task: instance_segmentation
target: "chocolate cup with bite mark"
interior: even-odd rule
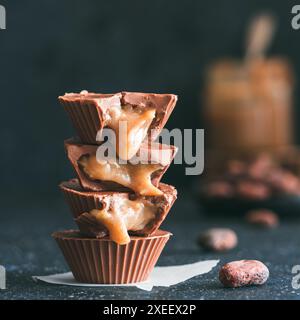
[[[148,130],[147,136],[150,140],[154,141],[158,136],[165,125],[177,102],[177,96],[173,94],[159,94],[147,93],[123,92],[112,94],[105,94],[89,93],[85,91],[79,94],[73,93],[66,94],[58,98],[70,118],[77,133],[82,143],[89,144],[99,144],[103,143],[95,138],[101,136],[101,132],[106,125],[106,120],[108,116],[108,111],[110,107],[115,106],[131,105],[135,108],[144,109],[156,109],[156,114]]]
[[[80,143],[74,139],[69,139],[65,141],[65,148],[69,159],[76,173],[80,183],[83,189],[93,191],[132,191],[132,190],[113,181],[103,181],[91,179],[84,171],[79,162],[84,157],[92,156],[96,155],[98,146],[94,145],[86,145]],[[158,143],[151,143],[151,148],[148,143],[144,143],[141,147],[138,153],[140,160],[145,163],[149,162],[160,165],[162,167],[154,172],[151,177],[151,181],[154,187],[157,187],[163,175],[169,167],[175,156],[178,149],[174,146],[170,146]]]
[[[169,240],[171,233],[162,230],[158,230],[152,235],[148,237],[131,237],[131,241],[125,245],[119,245],[107,238],[98,239],[82,237],[79,231],[69,230],[67,231],[56,232],[51,235],[58,244],[76,280],[82,283],[107,284],[123,284],[143,282],[148,279],[167,241]]]
[[[116,191],[106,191],[96,192],[83,190],[77,179],[73,179],[61,183],[60,188],[63,193],[67,203],[68,203],[75,221],[83,234],[86,236],[100,238],[105,237],[109,231],[92,216],[88,214],[91,210],[96,209],[101,210],[106,204],[107,199],[116,195]],[[154,204],[157,210],[153,219],[140,230],[129,230],[130,235],[148,236],[156,232],[168,214],[169,211],[173,205],[177,197],[177,192],[174,187],[166,184],[160,183],[159,188],[164,194],[160,196],[150,196],[140,197],[149,201]],[[119,196],[125,199],[134,200],[138,200],[139,197],[129,192],[118,191]]]

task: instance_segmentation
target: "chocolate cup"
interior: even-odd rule
[[[105,126],[105,121],[107,110],[113,105],[123,105],[128,104],[142,108],[156,108],[156,115],[149,128],[148,133],[148,137],[153,141],[156,139],[165,125],[177,102],[177,96],[172,94],[159,94],[147,93],[123,92],[112,94],[100,94],[83,92],[79,94],[74,93],[66,94],[58,98],[68,115],[82,143],[89,144],[101,144],[101,142],[96,140],[96,138]]]
[[[107,284],[125,284],[142,282],[148,279],[167,241],[169,240],[171,233],[165,231],[159,230],[151,236],[147,237],[131,237],[131,241],[125,245],[119,245],[107,238],[97,239],[86,238],[82,237],[78,231],[70,230],[52,233],[52,236],[57,242],[76,280],[82,283]]]
[[[65,141],[65,148],[69,159],[76,173],[80,183],[83,189],[93,191],[131,191],[130,189],[112,181],[108,181],[92,180],[87,176],[78,163],[78,161],[82,156],[91,155],[95,155],[98,147],[99,146],[93,145],[80,144],[77,140],[72,138]],[[170,146],[158,143],[152,143],[151,147],[146,143],[141,146],[139,152],[142,161],[147,162],[150,158],[153,163],[161,164],[162,168],[153,173],[152,178],[152,184],[157,187],[161,179],[173,160],[178,150],[176,146]]]
[[[98,192],[84,191],[81,187],[77,179],[71,179],[70,181],[63,182],[59,185],[70,208],[75,221],[83,234],[100,238],[106,236],[108,233],[107,229],[96,221],[87,216],[85,213],[95,209],[101,209],[106,198],[111,196],[117,192],[106,191]],[[154,233],[160,226],[167,216],[177,197],[177,192],[174,187],[166,184],[160,183],[158,188],[163,191],[163,196],[154,196],[142,197],[157,204],[158,208],[155,218],[146,225],[142,230],[134,231],[129,231],[130,235],[148,236]],[[120,196],[125,197],[130,199],[134,194],[127,192],[118,192]]]

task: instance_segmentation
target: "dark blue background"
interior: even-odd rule
[[[66,92],[84,89],[106,92],[125,90],[175,93],[179,95],[178,105],[167,125],[168,128],[201,128],[200,114],[200,91],[203,72],[208,63],[216,58],[225,56],[242,57],[245,31],[247,23],[252,16],[259,11],[269,9],[278,15],[280,27],[270,50],[271,54],[281,54],[290,58],[295,67],[295,73],[300,74],[300,32],[291,29],[291,8],[297,2],[284,0],[269,1],[259,0],[222,0],[198,1],[194,0],[176,1],[172,0],[132,1],[67,0],[9,1],[0,0],[7,10],[7,30],[0,32],[0,60],[1,124],[0,128],[1,142],[1,190],[4,195],[12,194],[15,199],[21,194],[58,195],[57,183],[74,175],[64,154],[63,139],[72,136],[73,130],[64,112],[57,102],[57,96]],[[164,179],[178,187],[188,185],[193,178],[184,176],[183,167],[172,165]]]

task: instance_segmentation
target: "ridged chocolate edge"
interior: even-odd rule
[[[75,220],[84,212],[89,212],[94,209],[102,208],[102,204],[99,195],[97,195],[97,192],[82,191],[76,190],[66,186],[67,182],[62,182],[59,186],[70,208],[72,214]],[[165,206],[165,210],[159,215],[157,214],[153,221],[146,225],[142,230],[134,231],[129,231],[129,235],[147,236],[151,235],[160,227],[162,223],[165,219],[177,198],[177,192],[174,187],[169,185],[161,184],[162,186],[170,188],[171,194],[165,195],[173,199]],[[78,183],[78,179],[73,179],[68,182],[71,183]],[[98,229],[105,234],[105,227],[103,230]]]
[[[92,144],[98,144],[96,138],[98,131],[103,129],[102,113],[94,102],[85,103],[84,105],[77,101],[67,101],[60,98],[60,101],[64,108],[72,123],[74,128],[78,135],[81,141]]]
[[[66,153],[69,160],[74,169],[75,172],[83,189],[87,190],[96,191],[104,191],[108,190],[113,191],[130,191],[130,189],[122,185],[112,181],[106,181],[94,180],[90,179],[87,175],[82,169],[78,163],[78,160],[84,155],[96,154],[97,150],[97,145],[89,145],[78,142],[75,138],[71,138],[64,141]],[[142,158],[146,161],[150,159],[149,153],[153,152],[153,154],[157,153],[162,155],[164,148],[168,148],[170,151],[168,159],[167,158],[168,163],[161,163],[162,167],[160,170],[155,171],[152,175],[151,180],[153,185],[157,187],[160,181],[174,159],[179,148],[171,145],[169,146],[158,143],[155,143],[156,149],[149,148],[147,144],[143,146],[143,151],[147,150],[149,152],[143,152],[146,158]]]
[[[73,99],[68,99],[64,96],[59,97],[59,100],[70,119],[76,132],[83,143],[90,144],[101,144],[96,139],[97,133],[104,128],[104,114],[106,107],[100,107],[95,99],[83,96],[81,100],[80,95]],[[169,97],[169,101],[164,105],[157,105],[157,115],[150,127],[150,138],[153,142],[158,136],[168,120],[177,102],[177,96],[172,94],[155,94],[145,93],[124,92],[120,93],[117,93],[111,96],[120,96],[120,100],[123,101],[128,96],[140,95],[144,96],[156,97],[162,96]]]
[[[166,231],[164,236],[154,236],[147,238],[141,238],[133,237],[129,243],[125,245],[119,245],[111,241],[99,239],[75,238],[63,238],[60,233],[55,233],[52,235],[57,242],[76,280],[82,283],[111,284],[124,284],[141,282],[147,280],[153,269],[163,249],[171,234]]]

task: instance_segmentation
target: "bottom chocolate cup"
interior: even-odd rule
[[[150,236],[144,237],[132,236],[130,242],[125,245],[119,245],[109,239],[108,237],[99,239],[82,237],[78,230],[68,230],[66,231],[56,232],[51,235],[57,242],[76,280],[82,283],[107,284],[120,284],[137,283],[147,280],[153,269],[167,241],[169,240],[171,233],[162,230],[158,230]]]

